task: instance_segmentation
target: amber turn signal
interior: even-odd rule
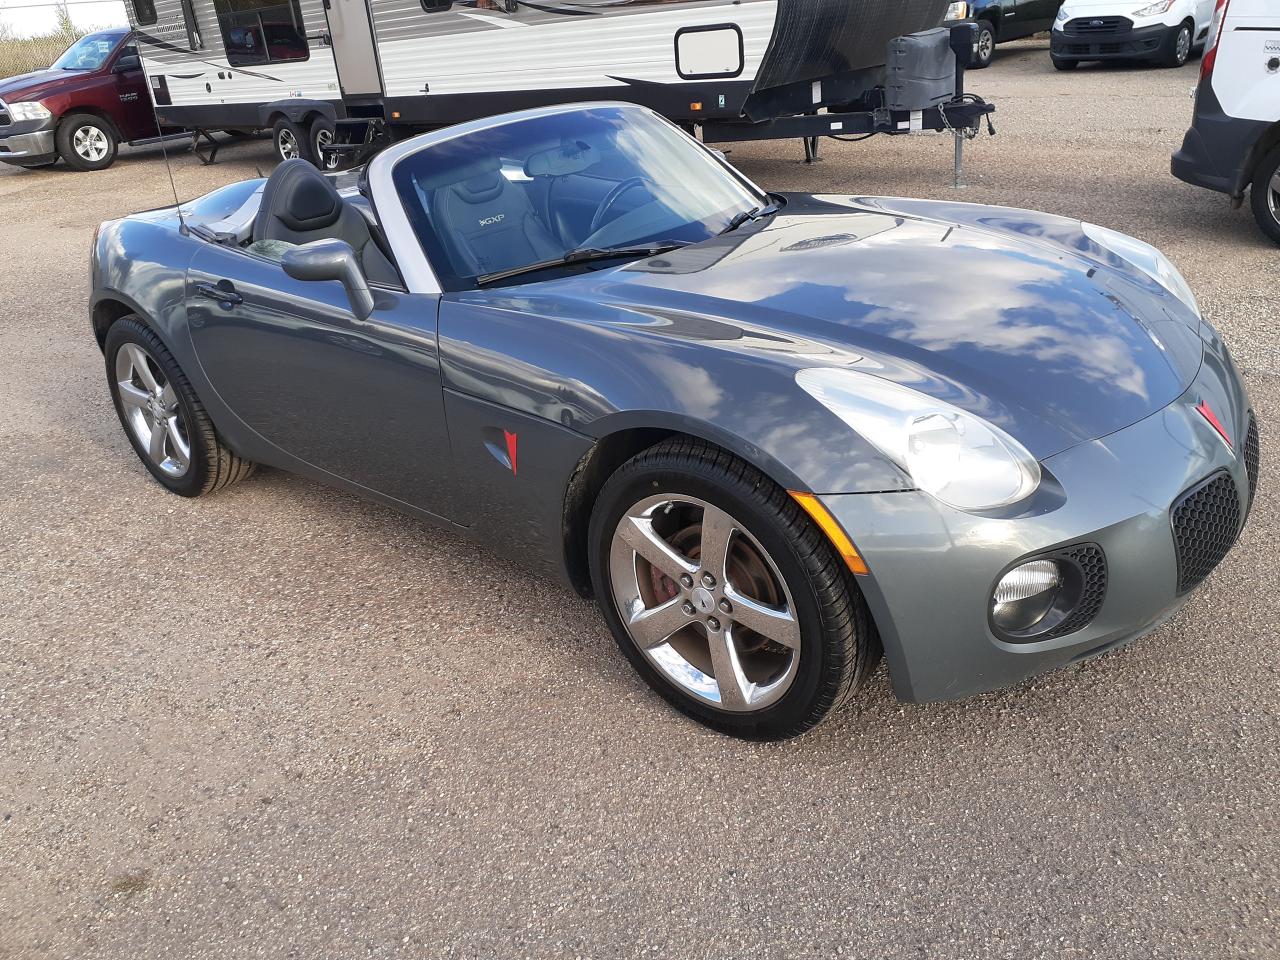
[[[866,576],[869,572],[867,566],[847,534],[818,498],[812,494],[793,491],[788,491],[791,497],[798,503],[820,528],[854,574]]]

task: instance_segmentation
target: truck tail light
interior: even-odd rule
[[[1229,6],[1231,0],[1217,0],[1213,21],[1207,46],[1202,57],[1201,80],[1208,80],[1212,75],[1216,62],[1217,52]]]

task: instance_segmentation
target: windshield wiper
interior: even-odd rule
[[[734,231],[747,223],[777,212],[778,208],[777,204],[771,204],[764,207],[757,206],[747,211],[740,212],[733,217],[719,235],[723,236]]]
[[[636,258],[655,256],[687,245],[685,241],[667,241],[667,242],[644,245],[603,248],[584,247],[571,250],[561,257],[479,276],[476,280],[477,285],[484,285],[522,275],[556,267],[602,260],[627,257]]]

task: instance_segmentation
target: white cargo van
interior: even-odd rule
[[[1217,0],[1216,12],[1203,62],[1192,125],[1172,162],[1173,175],[1191,184],[1228,194],[1237,208],[1242,205],[1249,190],[1253,212],[1263,231],[1280,244],[1280,2],[1276,0]]]

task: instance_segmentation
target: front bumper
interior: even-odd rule
[[[1051,32],[1051,56],[1058,60],[1126,60],[1149,59],[1160,56],[1172,28],[1161,23],[1144,27],[1121,27],[1103,32],[1076,32],[1056,29]],[[1078,21],[1072,21],[1067,24],[1068,29]]]
[[[56,149],[53,129],[0,136],[0,161],[6,161],[24,159],[34,160],[55,154]]]
[[[1081,444],[1043,462],[1065,495],[1056,510],[1010,519],[990,519],[953,510],[921,492],[825,496],[822,501],[852,536],[872,575],[858,578],[881,635],[896,694],[904,701],[921,702],[952,699],[1000,688],[1132,642],[1161,626],[1188,598],[1178,593],[1179,565],[1169,510],[1182,493],[1222,469],[1236,483],[1242,519],[1249,509],[1250,481],[1244,454],[1250,413],[1248,398],[1225,350],[1207,326],[1205,363],[1188,392],[1172,405],[1109,437]],[[997,638],[989,626],[988,603],[996,581],[1011,565],[1033,555],[1084,542],[1099,545],[1106,556],[1108,578],[1105,596],[1095,618],[1080,630],[1049,640],[1015,644]],[[1230,449],[1194,407],[1205,399],[1231,431],[1235,449]]]

